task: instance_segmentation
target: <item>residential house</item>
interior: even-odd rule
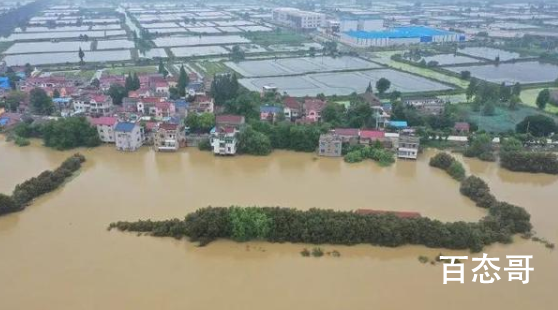
[[[108,115],[112,113],[113,106],[112,97],[101,94],[97,94],[86,94],[72,99],[72,105],[76,113],[81,113],[95,115]]]
[[[186,118],[188,114],[188,110],[190,103],[182,99],[180,99],[174,101],[175,111],[175,115],[181,118]]]
[[[293,97],[285,97],[283,100],[284,108],[284,112],[285,118],[292,121],[299,118],[302,114],[302,104]]]
[[[154,138],[158,123],[156,122],[147,121],[143,123],[144,137],[144,144],[147,145],[153,145],[154,143],[155,138]]]
[[[0,129],[8,129],[12,128],[22,121],[22,115],[18,113],[12,113],[6,112],[0,114]]]
[[[456,122],[454,125],[454,131],[456,134],[463,135],[468,135],[470,131],[470,124],[467,122]]]
[[[431,115],[439,115],[443,113],[445,104],[443,100],[436,97],[417,97],[413,98],[408,98],[403,101],[407,106],[411,106],[416,108],[420,112],[424,114]]]
[[[365,92],[364,94],[360,95],[361,98],[372,107],[377,106],[381,106],[382,104],[379,98],[372,92]]]
[[[315,98],[313,99],[306,99],[303,106],[304,108],[305,120],[310,123],[314,122],[318,122],[321,118],[321,112],[325,106],[326,102],[322,100]]]
[[[125,97],[124,99],[123,97],[122,105],[123,111],[129,113],[135,113],[139,110],[137,110],[139,100],[141,100],[137,97]]]
[[[233,127],[217,127],[211,134],[210,143],[212,147],[214,154],[219,155],[235,155],[237,150],[237,136],[238,130]]]
[[[348,143],[352,145],[357,144],[359,139],[359,129],[355,128],[336,128],[334,131],[336,135],[340,138],[343,143]]]
[[[165,101],[161,101],[163,102],[159,102],[155,103],[155,117],[159,119],[165,118],[169,118],[175,114],[175,107],[173,103],[171,102]]]
[[[318,156],[334,157],[338,157],[342,156],[342,141],[340,137],[336,134],[332,132],[333,133],[321,134],[319,139]]]
[[[408,124],[407,121],[389,121],[388,124],[389,127],[392,127],[396,129],[401,130],[408,128]]]
[[[550,102],[554,104],[554,105],[558,105],[558,90],[554,89],[556,90],[550,90]]]
[[[155,116],[156,114],[156,104],[165,100],[163,98],[155,97],[146,97],[144,98],[139,98],[137,105],[137,112],[140,113],[144,115],[148,115]]]
[[[360,144],[369,145],[373,145],[378,141],[383,144],[386,140],[385,139],[385,131],[375,130],[364,129],[360,131],[360,133],[359,140]]]
[[[210,113],[214,113],[214,99],[208,96],[204,95],[200,95],[195,97],[194,101],[189,105],[188,112],[197,113],[195,114]]]
[[[118,120],[116,117],[110,117],[104,116],[106,117],[92,118],[88,119],[92,125],[96,127],[99,137],[102,142],[109,143],[115,143],[115,133],[114,128]]]
[[[118,122],[115,126],[115,141],[117,150],[124,151],[135,151],[141,147],[144,140],[142,127],[139,124],[130,122]]]
[[[178,124],[168,123],[160,123],[156,128],[154,134],[154,147],[156,151],[177,151],[180,147],[185,145],[184,138],[181,128]]]
[[[419,151],[420,141],[419,137],[412,136],[408,135],[400,135],[399,140],[397,151],[397,157],[405,159],[417,159],[418,153]]]
[[[281,113],[283,113],[283,109],[279,107],[273,106],[261,106],[260,109],[260,120],[269,121],[274,122]]]
[[[169,91],[170,87],[168,82],[166,81],[159,81],[154,84],[154,90],[155,96],[162,96],[166,97],[169,95]]]
[[[226,114],[222,114],[224,115],[217,115],[216,118],[216,127],[230,127],[232,128],[239,129],[245,124],[245,120],[244,116],[238,115]]]

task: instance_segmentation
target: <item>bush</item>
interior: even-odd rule
[[[497,203],[497,201],[494,196],[490,192],[490,190],[487,184],[481,179],[475,176],[470,176],[461,181],[460,192],[465,196],[466,196],[472,200],[480,207],[485,208],[489,208]]]
[[[311,253],[310,252],[308,249],[305,248],[300,252],[303,257],[309,257]]]
[[[455,160],[452,156],[447,153],[443,152],[440,152],[430,159],[429,165],[433,167],[439,168],[445,170],[449,169],[451,165],[455,162]]]
[[[502,167],[512,171],[522,172],[539,173],[558,174],[558,158],[556,154],[545,152],[512,151],[501,150],[500,155],[500,164]]]
[[[22,210],[34,199],[44,194],[52,191],[59,187],[69,177],[76,171],[81,168],[81,164],[85,161],[85,157],[80,154],[74,154],[74,155],[65,160],[55,171],[44,171],[36,177],[31,178],[16,186],[11,196],[8,196],[0,194],[0,214],[4,214],[10,212]]]
[[[21,147],[28,146],[30,143],[31,142],[27,139],[19,136],[16,136],[15,140],[15,144]]]
[[[198,145],[198,149],[202,151],[212,151],[212,147],[209,139],[204,139],[200,141]]]
[[[316,247],[312,249],[312,256],[317,257],[321,257],[325,254],[324,253],[321,248],[317,247]]]
[[[459,181],[462,181],[465,177],[465,170],[463,166],[460,162],[456,161],[454,161],[450,166],[447,171],[450,176]]]
[[[348,163],[353,163],[362,162],[364,159],[360,150],[354,150],[356,151],[351,151],[344,156],[344,161]]]

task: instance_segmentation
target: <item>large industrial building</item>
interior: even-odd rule
[[[277,23],[293,28],[301,30],[306,30],[315,29],[324,26],[326,22],[326,16],[325,14],[307,11],[303,11],[295,8],[275,8],[272,13],[272,20]]]
[[[339,15],[339,32],[356,31],[378,31],[384,29],[384,20],[380,16],[372,14],[363,14],[349,13]]]
[[[437,29],[425,27],[398,27],[377,31],[350,31],[340,32],[339,37],[340,41],[349,45],[358,47],[362,47],[379,46],[377,47],[387,46],[409,44],[440,42],[458,42],[467,40],[465,34],[458,33]]]

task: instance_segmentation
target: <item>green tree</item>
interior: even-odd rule
[[[159,59],[158,69],[158,73],[163,75],[166,78],[169,73],[165,67],[165,66],[162,59]]]
[[[125,87],[124,87],[119,84],[112,84],[109,88],[108,92],[107,93],[112,99],[113,100],[113,104],[117,105],[121,105],[123,100],[123,98],[128,96],[128,92]]]
[[[251,126],[247,126],[238,134],[238,151],[241,153],[261,156],[270,154],[272,149],[270,139],[264,134],[254,130]]]
[[[541,114],[524,117],[524,120],[517,124],[516,128],[516,132],[521,133],[527,133],[531,134],[536,137],[545,137],[549,135],[558,131],[557,123],[551,118]]]
[[[241,49],[239,45],[234,45],[231,50],[230,57],[233,62],[237,62],[242,60],[245,58],[245,54],[243,50]]]
[[[261,97],[257,92],[252,92],[244,91],[237,97],[231,100],[226,101],[225,106],[225,112],[231,114],[236,114],[245,116],[246,120],[255,119],[259,119],[260,114],[259,109]]]
[[[34,113],[42,115],[49,115],[53,112],[54,108],[52,100],[46,93],[43,89],[39,88],[34,88],[30,93],[30,104]]]
[[[471,79],[468,86],[466,90],[466,95],[467,101],[469,101],[473,98],[475,94],[479,83],[477,79],[473,78],[474,79]]]
[[[238,96],[239,92],[239,88],[238,79],[236,74],[225,73],[227,74],[219,74],[215,75],[211,85],[210,93],[213,98],[218,105],[222,105],[229,100],[234,99]]]
[[[99,88],[100,86],[100,82],[98,78],[94,78],[91,82],[91,86],[96,87],[94,88]]]
[[[6,96],[4,100],[5,100],[5,108],[10,111],[15,112],[17,111],[21,103],[25,102],[27,95],[25,92],[17,91],[10,91]]]
[[[180,96],[184,97],[186,94],[186,88],[189,83],[189,77],[183,65],[181,65],[179,74],[178,83],[178,88]]]
[[[513,85],[512,90],[512,95],[515,96],[519,97],[521,93],[522,88],[520,83],[518,82],[517,82]]]
[[[536,104],[539,109],[544,110],[547,104],[550,100],[550,93],[549,89],[543,89],[538,95],[536,100]]]
[[[384,78],[380,78],[376,83],[376,88],[378,91],[380,95],[382,95],[390,88],[391,84],[391,83],[388,79]]]
[[[41,133],[43,139],[46,146],[60,150],[64,150],[79,147],[94,147],[99,145],[101,141],[98,136],[97,129],[90,124],[85,117],[68,117],[46,123],[42,126]]]
[[[460,78],[464,80],[469,80],[471,77],[471,72],[466,70],[460,72]]]
[[[84,64],[84,60],[85,54],[81,47],[80,47],[78,52],[78,56],[80,59],[80,64],[82,65]]]
[[[215,115],[212,113],[203,113],[199,115],[195,113],[189,113],[185,121],[185,125],[189,128],[191,132],[202,133],[206,133],[210,131],[215,125]]]
[[[344,122],[345,108],[344,106],[334,102],[328,102],[323,109],[321,113],[321,119],[323,122],[327,122],[335,126],[341,126]]]
[[[504,82],[502,82],[500,86],[499,92],[500,98],[501,101],[506,102],[509,100],[512,95],[512,89],[511,91],[510,87],[506,86]]]

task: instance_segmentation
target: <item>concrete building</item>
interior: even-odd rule
[[[82,96],[78,98],[72,99],[72,104],[73,108],[76,113],[81,113],[95,115],[109,115],[113,109],[112,97],[100,94],[94,94],[92,95],[88,95]]]
[[[408,98],[403,100],[406,105],[415,107],[418,111],[424,114],[433,115],[439,115],[443,113],[445,104],[443,100],[436,97],[417,97],[413,98]]]
[[[420,143],[420,141],[418,137],[407,135],[400,135],[399,139],[397,151],[397,157],[405,159],[417,159]]]
[[[433,28],[423,27],[397,27],[379,31],[351,31],[341,32],[339,37],[341,42],[356,47],[363,47],[378,46],[378,47],[409,44],[430,43],[435,42],[439,43],[446,42],[459,42],[466,41],[466,36],[463,34]]]
[[[272,11],[272,20],[277,23],[293,28],[301,30],[309,30],[314,29],[325,26],[326,20],[326,16],[325,14],[307,11],[303,11],[295,8],[277,8]]]
[[[372,14],[343,13],[339,17],[339,32],[356,31],[379,31],[384,29],[384,20],[380,16]]]
[[[114,127],[118,120],[116,117],[100,117],[98,118],[91,118],[90,121],[91,124],[96,127],[99,137],[102,142],[109,143],[115,143],[115,134]]]
[[[320,135],[319,141],[318,154],[319,156],[334,157],[340,157],[342,154],[342,140],[337,134],[333,133],[324,134]]]
[[[238,131],[236,128],[230,127],[219,127],[214,130],[211,134],[210,143],[212,147],[213,153],[216,155],[235,155],[237,150],[237,138],[236,138]]]
[[[135,151],[141,147],[144,139],[143,134],[143,130],[140,125],[136,123],[126,122],[120,122],[115,125],[115,141],[117,150],[124,151]]]
[[[184,145],[184,136],[179,125],[170,123],[160,123],[154,131],[154,147],[156,151],[177,151],[181,145]]]

